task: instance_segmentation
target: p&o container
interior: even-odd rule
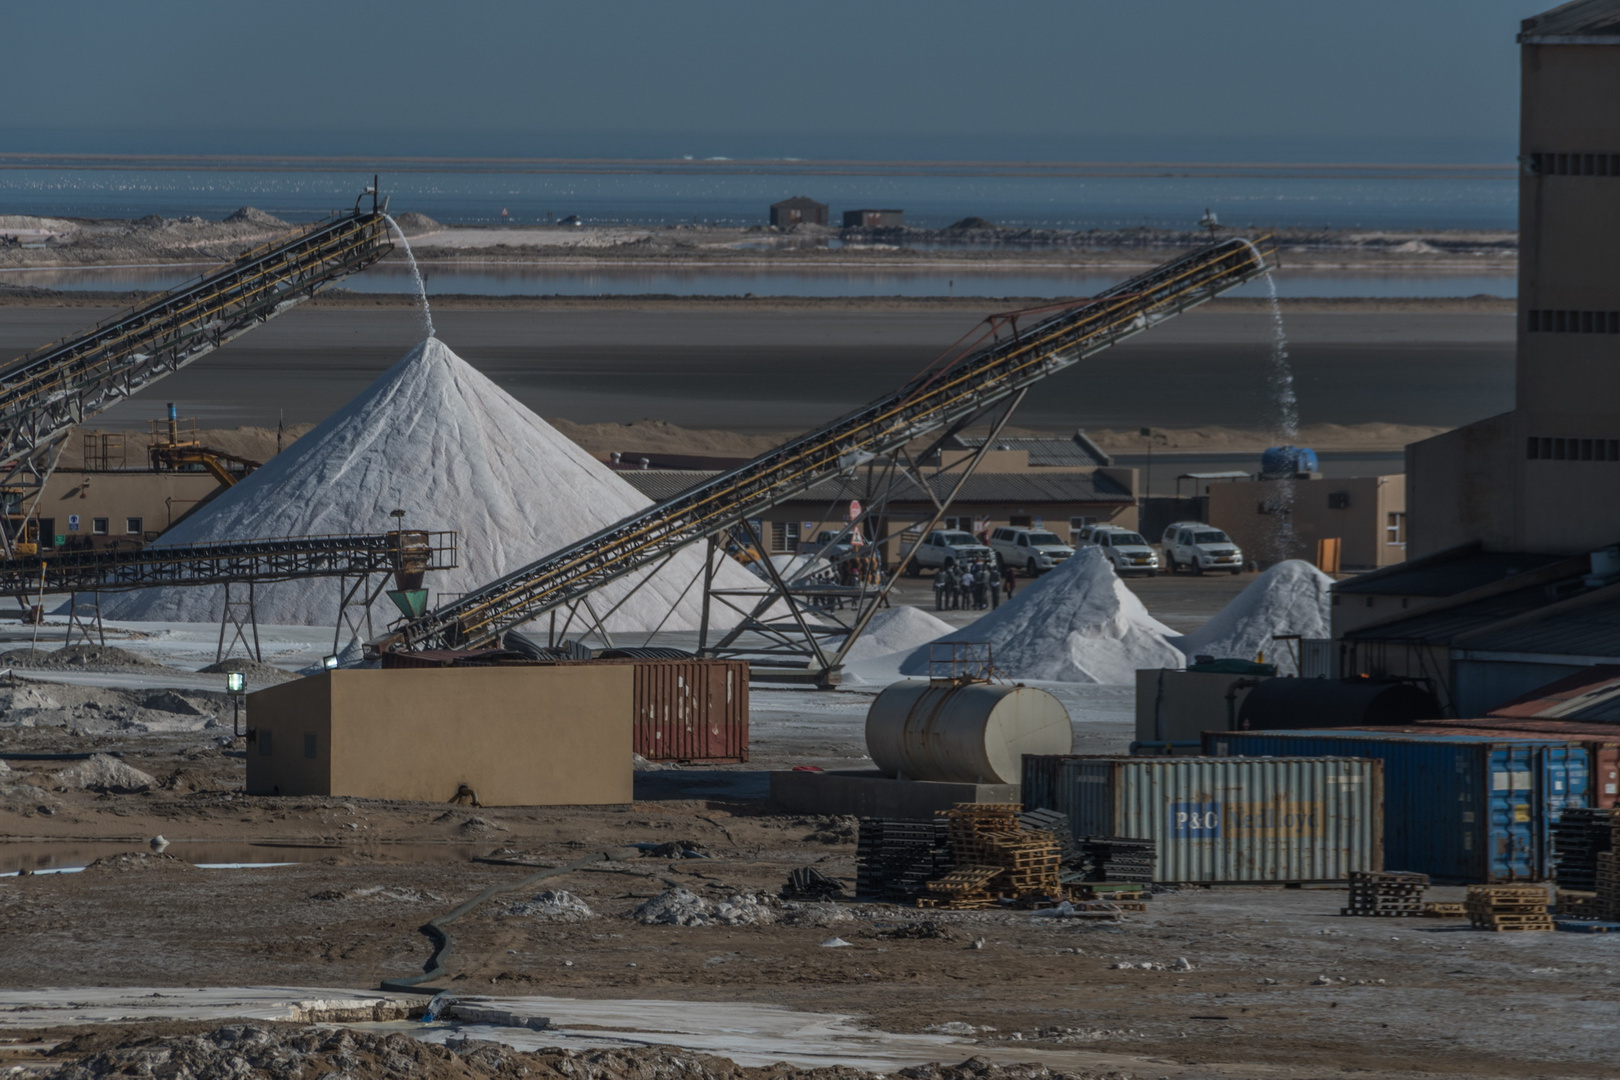
[[[1067,814],[1075,836],[1110,836],[1152,839],[1156,844],[1154,881],[1166,883],[1297,883],[1342,881],[1352,872],[1383,869],[1382,766],[1378,761],[1356,756],[1265,758],[1229,757],[1110,757],[1031,755],[1024,757],[1022,797],[1026,808],[1049,808]]]
[[[1447,881],[1482,883],[1546,880],[1552,872],[1551,826],[1565,808],[1589,805],[1588,752],[1577,743],[1489,735],[1415,734],[1352,730],[1289,730],[1285,731],[1211,732],[1204,734],[1205,753],[1221,755],[1301,757],[1345,754],[1376,758],[1384,763],[1384,853],[1390,868],[1419,872]]]

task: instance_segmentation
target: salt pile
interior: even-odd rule
[[[942,642],[989,642],[996,670],[1016,679],[1112,684],[1132,683],[1137,669],[1185,666],[1185,657],[1171,642],[1174,632],[1150,616],[1141,601],[1120,580],[1100,548],[1083,547],[1075,555],[1016,594],[1012,599],[967,627],[938,639]],[[899,668],[904,675],[927,676],[929,651],[925,645],[906,658]]]
[[[776,921],[776,914],[768,903],[753,895],[735,895],[724,901],[711,901],[679,886],[646,901],[631,911],[628,917],[640,923],[651,925],[703,926],[710,925],[768,925]]]
[[[951,625],[919,608],[902,605],[878,611],[846,655],[846,662],[855,663],[897,653],[911,651],[953,631]]]
[[[595,914],[585,901],[565,890],[548,891],[535,895],[531,900],[515,902],[507,907],[506,915],[532,918],[544,922],[577,922],[592,918]]]
[[[438,339],[422,342],[360,395],[289,448],[164,535],[162,544],[184,544],[266,537],[390,530],[395,524],[389,511],[402,508],[407,529],[459,531],[459,567],[430,573],[426,586],[437,595],[467,592],[651,505],[651,501],[465,362]],[[695,546],[675,556],[606,620],[611,630],[696,629],[700,618],[701,586],[688,587],[702,571],[702,549]],[[103,601],[106,616],[130,621],[218,622],[223,606],[223,587],[143,590]],[[257,620],[272,624],[333,625],[338,613],[339,585],[336,579],[310,579],[257,586]],[[606,614],[643,579],[637,573],[592,593],[594,610]],[[716,575],[717,586],[757,589],[759,579],[728,559]],[[399,616],[384,597],[372,611],[379,630]]]
[[[1263,651],[1268,661],[1277,662],[1281,674],[1296,674],[1293,655],[1273,643],[1273,635],[1298,635],[1309,638],[1329,638],[1330,632],[1332,578],[1304,560],[1286,560],[1268,569],[1199,629],[1175,641],[1178,647],[1190,656],[1204,655],[1251,660]]]

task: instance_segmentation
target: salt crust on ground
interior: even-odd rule
[[[271,461],[166,534],[162,543],[176,544],[392,529],[391,510],[403,508],[405,528],[460,532],[458,568],[429,574],[427,587],[436,595],[472,590],[650,505],[651,501],[489,380],[435,338],[419,345],[357,397]],[[687,587],[701,571],[702,549],[692,548],[680,553],[608,619],[610,628],[624,631],[697,629],[700,612],[700,586]],[[106,617],[128,620],[206,622],[219,620],[224,588],[146,589],[114,598],[102,606]],[[259,623],[331,626],[337,614],[339,584],[331,578],[260,585],[256,597]],[[628,594],[642,575],[631,575],[592,594],[594,608],[604,613]],[[729,559],[720,568],[715,584],[733,588],[758,588],[759,579]],[[399,615],[383,597],[372,612],[380,629]]]
[[[1332,578],[1304,560],[1286,560],[1268,569],[1201,627],[1174,642],[1188,657],[1200,655],[1251,660],[1264,651],[1267,660],[1278,663],[1280,675],[1296,675],[1293,655],[1288,649],[1277,647],[1271,639],[1277,634],[1296,634],[1308,638],[1330,638]]]
[[[1054,570],[1035,580],[1003,605],[966,627],[937,639],[941,642],[989,642],[997,671],[1012,679],[1116,684],[1131,683],[1138,668],[1185,667],[1185,655],[1171,643],[1175,633],[1151,617],[1137,596],[1121,581],[1100,549],[1086,546]],[[924,645],[899,664],[902,675],[927,676],[929,651]]]

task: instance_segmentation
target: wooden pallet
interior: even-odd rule
[[[1467,914],[1464,903],[1440,902],[1424,902],[1422,914],[1426,916],[1456,918],[1463,917]]]
[[[1488,916],[1471,916],[1470,922],[1477,929],[1495,931],[1552,931],[1555,926],[1550,915],[1492,915]]]

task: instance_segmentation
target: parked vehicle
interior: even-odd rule
[[[797,552],[801,555],[811,555],[823,553],[829,562],[836,562],[849,556],[855,550],[850,536],[846,535],[840,540],[838,530],[820,530],[814,540],[801,540],[798,544]]]
[[[1205,523],[1195,522],[1180,522],[1171,524],[1165,531],[1162,542],[1165,570],[1172,575],[1184,567],[1200,575],[1207,570],[1225,570],[1235,575],[1241,572],[1243,567],[1243,552],[1224,532]]]
[[[940,569],[976,559],[990,560],[992,556],[991,548],[979,543],[969,532],[958,530],[933,530],[917,546],[910,565],[910,571],[913,576],[919,575],[924,568]]]
[[[1004,565],[1023,570],[1031,577],[1055,568],[1074,554],[1074,549],[1049,530],[1023,527],[998,527],[991,533],[989,546],[1002,561]]]
[[[1160,562],[1158,554],[1139,533],[1119,526],[1094,526],[1082,533],[1083,541],[1100,547],[1121,576],[1130,573],[1139,573],[1148,576],[1154,576],[1159,572]]]

